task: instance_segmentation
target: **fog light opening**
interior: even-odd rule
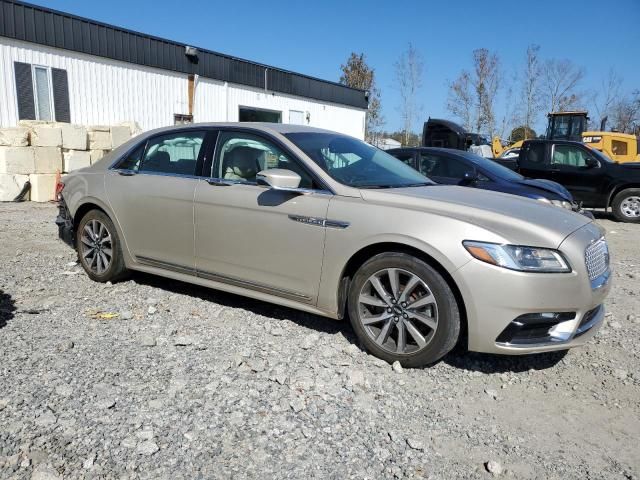
[[[496,339],[496,343],[508,346],[533,346],[541,344],[547,344],[560,343],[569,341],[576,330],[577,324],[576,312],[542,312],[538,313],[530,313],[522,315],[513,320],[500,334]]]

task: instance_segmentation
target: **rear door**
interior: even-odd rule
[[[124,235],[126,244],[130,252],[139,262],[155,266],[177,270],[194,270],[194,255],[193,198],[198,179],[199,170],[205,154],[206,131],[189,129],[151,137],[126,157],[114,169],[109,170],[105,178],[107,195]]]
[[[519,173],[525,177],[534,178],[539,178],[553,180],[553,175],[552,168],[549,159],[550,157],[548,152],[549,144],[544,142],[526,142],[521,149],[519,160]]]

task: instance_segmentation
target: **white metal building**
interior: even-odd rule
[[[112,124],[135,119],[144,130],[185,122],[226,121],[271,121],[309,125],[338,131],[360,138],[364,137],[365,115],[368,104],[367,93],[338,84],[128,30],[45,8],[11,0],[0,0],[0,127],[14,126],[22,119],[54,120],[87,125]]]

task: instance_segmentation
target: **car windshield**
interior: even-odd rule
[[[609,163],[613,163],[613,160],[606,155],[600,151],[587,145],[591,153],[595,155],[598,160],[604,162]]]
[[[511,181],[520,181],[524,179],[523,176],[492,160],[474,154],[469,152],[465,152],[460,155],[472,162],[478,167],[482,168],[490,174],[504,180]]]
[[[414,186],[433,185],[432,181],[401,161],[379,149],[357,139],[339,134],[315,132],[295,132],[284,135],[331,176],[335,180],[345,185],[358,188],[396,188]]]

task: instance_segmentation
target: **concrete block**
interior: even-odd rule
[[[88,151],[71,150],[69,151],[63,152],[63,171],[66,172],[71,172],[71,171],[90,166],[91,164],[90,152]]]
[[[90,154],[91,164],[93,164],[102,159],[102,158],[107,152],[103,150],[90,150]]]
[[[78,125],[68,124],[59,124],[62,134],[62,147],[66,149],[81,150],[87,150],[88,146],[88,137],[86,128]]]
[[[131,138],[131,131],[129,126],[112,126],[110,130],[111,138],[111,148],[115,149],[116,148],[126,142]]]
[[[131,137],[138,136],[141,132],[142,134],[142,129],[139,124],[135,121],[127,121],[119,123],[119,126],[128,126],[130,130],[130,133]]]
[[[89,148],[92,150],[106,150],[111,149],[111,136],[109,130],[105,131],[91,131],[91,129],[88,133],[89,143]]]
[[[110,132],[110,126],[108,125],[91,125],[87,127],[87,130],[91,132],[92,131]]]
[[[35,162],[34,149],[31,147],[0,147],[0,174],[27,174],[34,173],[35,169]]]
[[[29,145],[29,129],[25,127],[15,127],[11,128],[0,128],[0,146],[15,146],[20,147]]]
[[[54,200],[57,180],[56,179],[57,175],[53,174],[33,174],[28,176],[31,184],[31,190],[30,197],[31,201],[40,202],[47,202],[51,200]]]
[[[29,175],[22,175],[0,174],[0,201],[12,201],[20,192],[24,186],[24,185],[29,179]]]
[[[33,173],[42,174],[54,174],[57,172],[61,172],[63,167],[61,149],[57,147],[34,147],[35,161],[35,169]]]
[[[34,125],[30,134],[30,142],[32,146],[47,147],[62,147],[62,131],[60,127],[49,125]]]

